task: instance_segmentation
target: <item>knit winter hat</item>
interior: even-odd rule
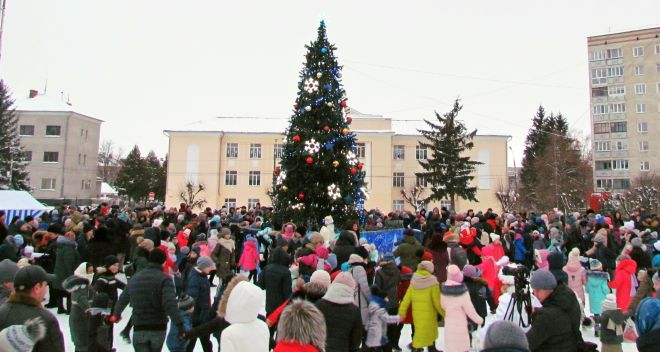
[[[329,256],[329,252],[327,248],[323,246],[318,246],[315,250],[316,255],[320,258],[327,260],[328,256]]]
[[[542,270],[537,270],[532,273],[530,281],[530,285],[532,289],[539,290],[554,290],[557,286],[557,281],[554,275],[550,271],[541,269]]]
[[[16,263],[15,263],[9,259],[5,259],[0,262],[0,285],[8,282],[13,283],[15,275],[19,268]]]
[[[109,255],[105,257],[103,263],[105,268],[108,268],[113,265],[119,263],[119,259],[115,256],[113,255]]]
[[[592,241],[596,243],[604,244],[606,240],[607,239],[603,236],[599,234],[597,234],[593,239]]]
[[[469,264],[468,264],[463,267],[463,276],[472,278],[479,277],[480,275],[479,269]]]
[[[188,255],[189,251],[190,253],[190,248],[188,246],[184,246],[180,248],[180,253],[183,255]]]
[[[512,350],[514,349],[528,351],[529,349],[529,345],[524,331],[519,326],[508,320],[494,321],[487,329],[483,344],[483,349],[489,349]]]
[[[26,321],[23,325],[14,325],[7,327],[0,332],[0,351],[7,352],[28,352],[32,351],[35,344],[46,336],[46,326],[41,318],[37,317]]]
[[[653,284],[656,285],[660,285],[660,277],[659,272],[657,272],[653,275],[652,280]]]
[[[654,243],[654,247],[656,251],[660,252],[660,240],[659,240]]]
[[[309,282],[313,282],[323,286],[327,288],[330,284],[331,280],[330,276],[328,272],[324,270],[317,270],[312,273],[312,274]]]
[[[589,263],[590,270],[602,270],[602,263],[597,259],[591,259],[590,258]]]
[[[165,263],[166,259],[166,255],[164,251],[159,248],[157,248],[152,250],[149,254],[148,261],[151,263],[155,263],[161,265]]]
[[[430,272],[428,273],[433,273],[434,271],[434,266],[432,262],[424,260],[419,263],[417,269],[420,270],[424,270]]]
[[[500,236],[494,233],[492,233],[489,235],[492,242],[495,242],[500,240]]]
[[[364,260],[360,255],[356,254],[351,254],[349,257],[348,262],[349,264],[358,263],[363,263],[364,261]]]
[[[452,281],[458,283],[462,283],[463,281],[463,274],[461,270],[460,270],[458,266],[452,264],[447,267],[447,281]]]
[[[578,259],[580,256],[580,250],[576,247],[574,247],[569,253],[568,258],[569,256],[569,260],[572,259]]]
[[[640,247],[641,249],[643,242],[642,244],[642,240],[638,237],[636,237],[632,239],[631,242],[632,247]]]
[[[190,296],[184,293],[181,297],[178,302],[178,309],[184,311],[186,311],[194,307],[195,303],[194,299]]]
[[[199,270],[203,270],[207,268],[211,268],[211,270],[215,270],[215,264],[213,260],[210,257],[206,256],[202,256],[197,259],[197,264],[196,262],[197,267]]]
[[[143,239],[143,240],[139,245],[139,247],[146,249],[149,253],[150,252],[154,249],[154,242],[150,239]]]
[[[443,241],[446,243],[458,243],[459,241],[459,236],[451,231],[447,231],[444,235],[443,237]]]
[[[163,220],[159,218],[158,219],[154,219],[152,225],[152,227],[160,227],[161,223],[162,225]]]
[[[345,272],[341,272],[341,273],[337,275],[337,276],[332,283],[333,284],[341,284],[349,287],[352,289],[356,288],[355,287],[355,281],[352,276],[351,273]]]
[[[608,294],[602,304],[602,307],[603,311],[611,310],[615,310],[619,308],[618,307],[616,303],[616,298],[614,294]]]

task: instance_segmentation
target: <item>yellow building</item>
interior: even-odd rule
[[[271,205],[267,192],[272,187],[274,167],[278,164],[282,149],[283,133],[288,126],[288,118],[249,118],[221,117],[191,124],[181,129],[164,131],[169,137],[166,205],[177,206],[181,201],[179,196],[187,181],[202,184],[207,188],[200,196],[207,200],[207,205],[218,208],[223,205],[252,207],[258,202],[266,206]],[[423,171],[417,160],[426,158],[427,152],[418,146],[418,141],[422,138],[417,129],[426,129],[424,121],[399,121],[379,115],[362,114],[353,109],[351,129],[356,134],[357,144],[356,154],[365,167],[369,198],[365,203],[365,209],[377,208],[384,211],[414,208],[404,200],[400,190],[408,191],[418,183],[415,173]],[[471,158],[484,164],[477,167],[473,183],[478,187],[477,196],[479,203],[457,200],[457,211],[492,208],[499,212],[500,207],[495,195],[499,185],[507,185],[507,143],[510,137],[498,135],[476,135],[474,142],[474,147],[469,153]],[[448,200],[427,206],[449,206]]]

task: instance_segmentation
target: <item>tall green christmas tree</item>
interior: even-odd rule
[[[355,219],[367,195],[365,188],[362,166],[354,152],[356,140],[354,133],[350,129],[351,118],[347,106],[347,98],[341,83],[341,69],[334,55],[335,47],[327,41],[325,23],[321,21],[318,31],[318,39],[307,46],[306,62],[300,73],[299,91],[284,142],[281,166],[274,170],[274,187],[271,194],[276,216],[280,221],[293,221],[298,224],[312,227],[318,225],[325,216],[332,215],[336,224],[342,224],[349,219]]]
[[[8,89],[3,81],[0,81],[0,189],[32,190],[29,184],[28,173],[26,169],[27,165],[18,134],[17,117],[13,106],[14,102]]]

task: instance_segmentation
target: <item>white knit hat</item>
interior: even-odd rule
[[[4,329],[0,333],[0,351],[7,352],[28,352],[32,351],[34,346],[39,340],[43,339],[46,333],[46,329],[43,320],[38,317],[27,321],[22,325],[12,325]]]

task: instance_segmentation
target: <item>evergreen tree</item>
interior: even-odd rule
[[[547,133],[549,120],[546,116],[543,106],[540,105],[532,121],[532,126],[529,131],[525,141],[525,146],[520,174],[520,194],[523,203],[528,207],[535,208],[537,201],[536,193],[539,177],[539,172],[533,167],[534,163],[541,154],[544,148],[547,143],[548,137]]]
[[[136,201],[143,201],[148,195],[149,189],[148,177],[145,177],[148,173],[145,160],[141,156],[140,150],[136,145],[121,163],[122,167],[117,176],[115,184],[119,189],[120,194],[128,195],[130,198]]]
[[[274,169],[274,188],[270,194],[275,210],[275,216],[281,221],[292,221],[314,227],[327,215],[331,215],[337,225],[343,224],[347,219],[354,218],[366,197],[362,167],[354,152],[355,138],[349,127],[352,119],[348,114],[346,96],[341,83],[341,68],[334,57],[335,46],[328,42],[325,24],[321,20],[317,39],[307,46],[306,62],[300,73],[299,91],[283,145],[283,155],[281,161],[281,168]]]
[[[165,185],[166,175],[165,164],[161,162],[152,149],[144,159],[145,167],[145,172],[143,177],[146,177],[146,181],[149,192],[155,192],[155,199],[160,200],[164,200],[166,184]]]
[[[17,116],[13,107],[14,101],[4,81],[0,80],[0,189],[31,190],[29,183],[28,173],[26,169],[27,163],[18,135]]]
[[[455,210],[456,196],[468,200],[477,201],[476,194],[477,188],[469,185],[473,178],[472,173],[480,162],[471,160],[468,156],[462,156],[464,152],[472,149],[474,145],[473,140],[478,130],[468,132],[464,124],[456,118],[462,107],[460,100],[456,98],[452,110],[442,115],[436,113],[437,124],[425,119],[426,124],[430,126],[430,130],[418,130],[427,140],[419,145],[431,150],[431,158],[418,161],[425,171],[415,175],[421,177],[430,184],[431,195],[426,198],[426,202],[435,200],[450,199],[452,210]]]

